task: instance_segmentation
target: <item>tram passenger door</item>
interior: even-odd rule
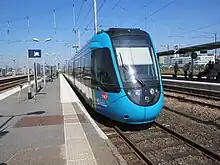
[[[105,104],[105,102],[102,98],[102,89],[101,78],[102,60],[102,52],[103,52],[101,48],[97,48],[97,49],[92,50],[92,56],[91,54],[92,62],[92,90],[93,104],[93,108],[97,111],[102,111],[104,107],[103,107]]]
[[[110,51],[108,48],[100,48],[92,50],[92,83],[94,95],[93,96],[93,103],[97,111],[107,114],[110,109],[111,103],[114,100],[115,96],[119,90],[118,80],[117,80],[114,68]],[[111,112],[109,111],[109,113],[113,113]]]

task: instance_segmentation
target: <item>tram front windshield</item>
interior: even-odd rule
[[[152,44],[150,40],[151,39],[146,36],[121,36],[113,38],[113,44],[115,49],[117,61],[120,72],[121,78],[123,82],[124,86],[130,85],[132,84],[136,86],[143,86],[149,81],[155,81],[159,80],[157,67],[156,62],[156,56],[154,53]]]

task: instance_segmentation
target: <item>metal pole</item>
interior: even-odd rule
[[[217,56],[217,49],[215,47],[215,55],[214,53],[215,60],[216,62]],[[217,31],[214,36],[215,44],[217,41]]]
[[[29,16],[28,18],[27,16],[27,20],[28,30],[28,39],[29,41],[30,28]]]
[[[10,30],[10,22],[8,20],[8,25],[7,34],[9,34]]]
[[[50,74],[51,78],[51,81],[53,81],[53,67],[51,65],[50,69],[51,75]]]
[[[93,4],[94,14],[94,33],[97,34],[98,30],[97,16],[97,11],[96,4],[96,0],[93,0]]]
[[[6,63],[5,71],[6,69],[5,73],[6,72],[7,75],[8,71],[8,67]]]
[[[169,51],[169,44],[167,44],[167,51]]]
[[[45,88],[46,84],[46,78],[45,75],[46,77],[45,70],[45,58],[44,60],[45,56],[44,58],[43,45],[43,41],[41,41],[42,57],[43,55],[42,59],[43,57],[43,73],[44,85]]]
[[[28,42],[30,38],[30,31],[29,31],[30,30],[29,27],[30,27],[30,21],[29,21],[29,17],[27,16],[27,27],[28,27]],[[29,67],[28,66],[29,65],[29,60],[27,59],[27,66],[26,68],[28,73],[29,72]],[[27,52],[27,54],[29,53]],[[28,56],[28,55],[27,55]],[[27,58],[28,58],[28,57]],[[29,81],[29,80],[28,81]]]
[[[70,45],[70,59],[72,55],[72,47]]]
[[[54,25],[55,35],[56,33],[56,21],[55,8],[54,9],[53,15],[54,21]]]
[[[15,63],[15,59],[13,59],[13,67],[14,69],[13,76],[16,76],[16,72]]]
[[[38,90],[37,83],[37,74],[36,63],[34,61],[34,74],[35,88],[35,95],[36,95]]]
[[[65,60],[66,65],[65,69],[66,67],[65,71],[66,69],[65,73],[68,74],[68,63],[67,65],[68,60]]]
[[[75,31],[76,26],[75,15],[75,7],[73,3],[73,17],[74,29],[74,33]]]
[[[80,47],[80,29],[78,27],[78,50]]]
[[[32,96],[31,95],[30,83],[30,79],[29,66],[29,61],[28,50],[27,52],[27,67],[28,81],[28,99],[31,99]]]
[[[145,5],[145,29],[147,32],[147,5]]]
[[[194,70],[193,65],[194,67],[193,61],[194,63],[193,57],[193,53],[195,52],[192,52],[191,55],[191,66],[192,78],[193,80],[193,72]]]

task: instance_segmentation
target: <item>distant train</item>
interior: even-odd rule
[[[146,32],[139,29],[111,28],[106,31],[102,31],[92,37],[90,41],[83,47],[80,50],[68,63],[68,73],[66,76],[79,92],[85,100],[95,111],[112,119],[120,122],[132,124],[140,124],[152,122],[161,112],[164,102],[164,96],[157,56],[149,34]]]

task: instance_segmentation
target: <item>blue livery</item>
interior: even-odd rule
[[[66,76],[87,102],[95,111],[112,119],[120,122],[132,124],[140,124],[152,122],[161,112],[164,102],[164,96],[157,56],[149,34],[146,32],[138,29],[111,28],[106,31],[102,31],[92,37],[90,41],[83,47],[80,50],[68,63],[68,70]]]

